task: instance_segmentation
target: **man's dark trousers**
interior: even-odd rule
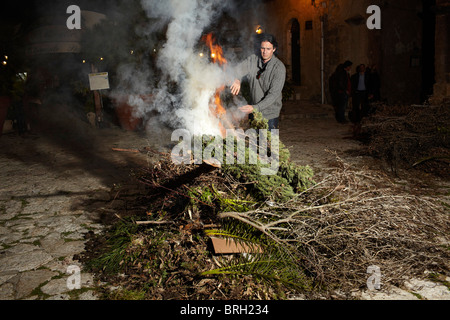
[[[352,119],[349,119],[354,123],[359,123],[362,119],[362,118],[367,116],[369,108],[368,107],[368,96],[366,91],[355,91],[353,95],[352,104]]]
[[[345,123],[346,121],[345,114],[348,104],[348,95],[344,92],[340,92],[339,95],[339,99],[337,107],[336,116],[336,120],[340,123]]]

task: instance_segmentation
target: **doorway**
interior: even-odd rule
[[[436,74],[435,63],[435,53],[436,44],[435,40],[436,16],[433,10],[436,4],[436,0],[423,0],[423,12],[421,15],[423,23],[423,34],[424,34],[422,46],[423,50],[422,57],[422,82],[421,103],[425,102],[434,92],[435,78]]]
[[[295,85],[301,85],[301,61],[300,38],[300,24],[297,19],[293,19],[291,27],[291,50],[292,48],[291,56],[292,62],[291,60],[292,72],[292,80]]]

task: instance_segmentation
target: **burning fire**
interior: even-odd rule
[[[215,39],[212,33],[209,34],[203,37],[203,41],[207,44],[210,49],[211,53],[211,58],[213,63],[217,63],[221,66],[226,65],[227,61],[223,54],[223,50],[221,46],[220,46],[215,43]]]
[[[231,122],[227,118],[227,112],[223,105],[221,97],[221,93],[225,90],[225,86],[221,86],[223,87],[218,88],[215,93],[210,105],[210,109],[211,115],[219,120],[219,129],[221,133],[222,137],[226,138],[226,129],[235,129]],[[223,67],[226,67],[227,61],[223,54],[223,50],[222,47],[215,43],[215,39],[212,33],[211,33],[203,37],[203,41],[207,44],[210,49],[211,53],[211,59],[213,63],[218,64]]]

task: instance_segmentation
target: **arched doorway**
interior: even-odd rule
[[[291,26],[291,51],[292,49],[291,55],[292,77],[292,81],[297,85],[301,85],[301,62],[300,39],[300,24],[297,19],[293,19]]]

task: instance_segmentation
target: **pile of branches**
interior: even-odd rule
[[[448,275],[450,268],[448,204],[426,196],[413,196],[389,181],[383,173],[357,169],[336,157],[334,168],[325,178],[284,202],[260,201],[250,195],[251,185],[227,175],[220,169],[205,165],[175,166],[168,157],[138,175],[138,179],[148,187],[127,208],[135,214],[140,206],[142,213],[127,220],[125,210],[121,216],[119,226],[123,229],[118,236],[109,236],[116,244],[104,243],[105,250],[100,251],[98,245],[94,246],[98,266],[95,272],[103,275],[103,281],[119,284],[131,292],[139,292],[143,299],[280,299],[300,294],[310,298],[328,297],[338,291],[343,294],[341,298],[351,298],[351,291],[367,289],[368,267],[375,266],[380,267],[382,284],[401,285],[406,277],[423,276],[424,271]],[[211,235],[232,239],[257,250],[253,253],[230,256],[215,255],[208,240]],[[123,276],[114,280],[106,274],[110,266],[112,272]],[[122,292],[122,299],[128,297]]]
[[[386,185],[387,177],[378,172],[360,171],[336,157],[336,169],[312,188],[285,203],[262,208],[243,213],[233,212],[224,212],[219,215],[223,218],[232,218],[251,225],[277,243],[295,253],[307,273],[313,276],[315,283],[319,283],[329,289],[338,289],[342,292],[348,293],[354,290],[367,288],[367,267],[376,266],[381,270],[383,284],[401,285],[406,278],[423,276],[424,271],[430,271],[439,274],[448,274],[450,254],[448,250],[450,223],[448,217],[448,205],[429,197],[409,195],[393,184]]]
[[[135,191],[130,199],[125,190],[118,190],[113,200],[125,200],[125,208],[117,212],[118,222],[101,240],[94,239],[91,246],[93,250],[82,258],[88,267],[105,282],[114,282],[143,297],[186,299],[268,299],[284,297],[291,290],[311,289],[311,281],[305,274],[295,254],[252,226],[234,219],[227,219],[220,216],[221,212],[246,212],[285,201],[315,184],[311,168],[296,165],[290,161],[289,150],[280,143],[279,154],[279,170],[275,175],[264,176],[261,169],[267,165],[259,161],[255,164],[236,164],[217,166],[206,160],[201,164],[174,164],[170,154],[159,154],[160,161],[148,168],[135,172],[135,177],[145,188]],[[249,255],[237,255],[234,259],[229,256],[211,256],[210,252],[214,252],[208,239],[217,236],[248,244],[249,248],[259,247],[259,254],[248,261]],[[262,129],[267,128],[267,121],[257,115],[253,124]],[[253,146],[251,140],[247,144],[234,146],[249,149]],[[204,142],[208,143],[210,137],[201,137]],[[240,150],[226,150],[232,153]],[[125,275],[120,279],[117,274]]]
[[[332,172],[320,181],[314,182],[308,169],[295,167],[284,154],[285,164],[280,163],[280,177],[264,182],[272,188],[258,187],[259,176],[255,176],[255,167],[245,165],[231,168],[212,166],[208,163],[177,165],[172,162],[169,155],[163,155],[158,163],[136,174],[136,179],[146,187],[128,203],[126,210],[120,214],[120,227],[100,246],[92,246],[96,251],[90,262],[96,272],[106,276],[106,271],[124,275],[117,283],[141,294],[143,298],[210,299],[283,299],[292,294],[302,294],[312,298],[325,296],[338,290],[348,298],[352,291],[367,288],[368,267],[376,266],[381,270],[382,282],[400,286],[405,277],[421,276],[426,271],[448,275],[450,268],[448,203],[425,196],[411,195],[393,183],[382,173],[358,169],[345,163],[337,156]],[[247,253],[230,256],[215,255],[208,237],[221,237],[235,241],[251,249]],[[126,219],[128,210],[133,216]]]
[[[395,106],[381,105],[377,107],[377,112],[364,123],[364,136],[369,138],[368,151],[372,156],[384,160],[395,173],[399,169],[407,169],[416,168],[446,178],[450,178],[450,102],[443,102],[438,105],[427,105]]]
[[[124,287],[125,291],[108,294],[108,299],[130,299],[132,293],[144,299],[278,299],[300,294],[311,298],[328,297],[337,291],[343,294],[342,298],[351,298],[352,290],[366,290],[369,266],[380,267],[382,284],[401,285],[406,278],[423,276],[424,271],[448,275],[450,268],[448,205],[429,197],[410,195],[394,184],[386,184],[387,178],[381,172],[359,171],[336,157],[335,168],[324,179],[285,202],[257,201],[245,192],[248,185],[224,174],[219,170],[201,166],[175,166],[167,159],[161,161],[151,170],[139,177],[149,187],[127,208],[135,213],[140,205],[142,213],[127,219],[125,211],[102,246],[95,244],[92,249],[96,255],[92,261],[98,265],[94,270],[104,281]],[[225,237],[258,249],[257,253],[229,256],[215,255],[208,241],[209,236]]]

